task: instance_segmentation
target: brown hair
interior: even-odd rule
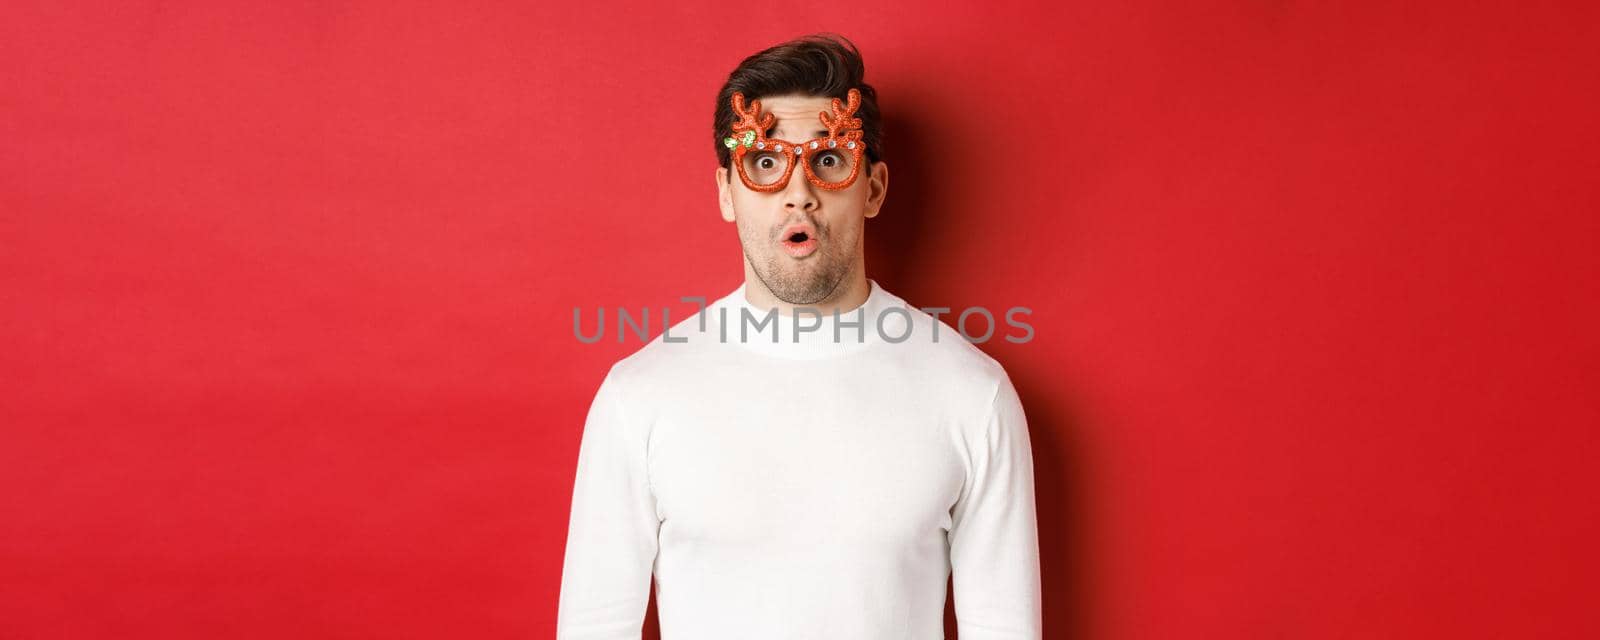
[[[729,75],[717,96],[713,134],[713,143],[721,166],[729,167],[732,153],[721,141],[731,135],[731,127],[736,118],[730,103],[733,92],[742,92],[748,102],[766,96],[793,94],[846,99],[849,88],[859,89],[861,104],[855,115],[862,120],[862,129],[868,163],[882,159],[882,122],[874,89],[863,81],[864,64],[859,52],[849,40],[836,34],[813,34],[776,45],[745,58]]]

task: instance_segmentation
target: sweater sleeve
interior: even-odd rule
[[[559,597],[556,638],[560,640],[637,640],[641,637],[656,553],[659,522],[646,468],[647,431],[626,420],[615,365],[598,389],[586,418],[579,449]]]
[[[952,525],[948,534],[958,635],[964,640],[1037,640],[1042,637],[1042,600],[1033,465],[1029,434],[1022,405],[1009,377],[1003,376],[993,397],[980,440],[971,443],[967,483],[952,510]]]

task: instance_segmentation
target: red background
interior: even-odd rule
[[[887,116],[891,186],[885,214],[869,223],[869,275],[918,306],[1033,307],[1034,342],[983,344],[1011,371],[1028,410],[1037,462],[1049,638],[1597,637],[1597,301],[1597,12],[1585,3],[1217,3],[940,6],[834,3],[756,8],[705,1],[658,9],[581,3],[10,2],[0,9],[0,361],[0,638],[550,638],[581,419],[607,366],[639,343],[580,344],[572,335],[573,307],[673,305],[680,295],[722,296],[742,277],[736,235],[715,209],[710,121],[715,89],[743,55],[800,33],[838,29],[861,46]]]

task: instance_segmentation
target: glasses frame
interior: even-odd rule
[[[761,113],[760,100],[751,101],[746,109],[743,93],[735,92],[732,96],[732,107],[738,119],[731,127],[735,135],[725,138],[723,142],[730,150],[733,164],[744,185],[753,191],[768,193],[785,189],[798,161],[809,182],[820,189],[839,190],[850,187],[857,178],[864,159],[865,144],[862,140],[862,120],[853,116],[861,103],[858,89],[850,88],[844,104],[837,98],[832,99],[829,111],[819,112],[819,119],[828,129],[828,135],[811,139],[801,143],[766,137],[765,132],[773,126],[775,115]],[[744,166],[743,159],[750,153],[770,152],[784,159],[785,164],[782,176],[772,184],[760,184],[751,179]],[[839,181],[829,182],[817,176],[811,165],[813,159],[818,153],[839,151],[850,155],[852,160],[850,174]]]

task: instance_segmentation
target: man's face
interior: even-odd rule
[[[801,167],[795,167],[784,189],[768,193],[751,191],[730,168],[717,168],[717,181],[723,218],[736,224],[745,257],[756,275],[777,298],[789,304],[817,304],[835,295],[841,284],[862,262],[864,220],[877,214],[886,191],[887,167],[880,161],[863,167],[854,183],[842,190],[825,190],[810,183]],[[775,116],[775,125],[768,137],[799,143],[828,135],[817,114],[829,110],[830,98],[785,94],[781,96],[759,96],[762,110]],[[804,233],[804,241],[798,241],[797,233]]]

